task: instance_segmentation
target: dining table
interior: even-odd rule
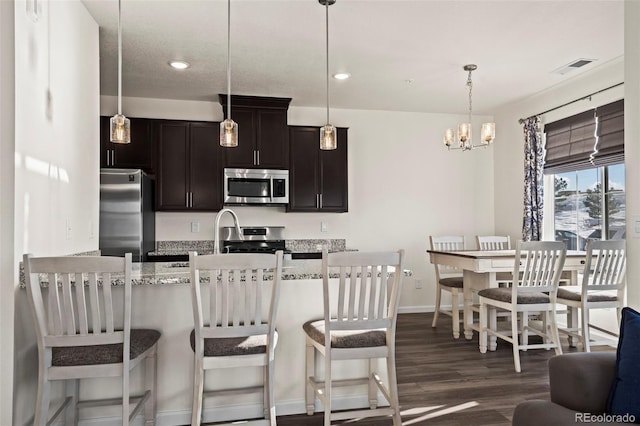
[[[431,263],[445,265],[463,270],[463,317],[464,335],[467,340],[473,339],[473,330],[479,331],[479,326],[473,322],[473,314],[474,310],[473,295],[482,289],[498,287],[498,282],[504,281],[503,277],[497,278],[501,275],[513,273],[515,264],[516,250],[474,250],[452,251],[427,250]],[[567,250],[565,260],[562,279],[572,285],[578,285],[578,272],[584,271],[586,251]]]

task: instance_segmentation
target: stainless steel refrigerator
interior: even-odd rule
[[[134,261],[145,261],[147,253],[155,250],[155,235],[154,182],[142,171],[138,169],[101,169],[100,183],[99,247],[102,255],[121,256],[128,252],[132,253]]]

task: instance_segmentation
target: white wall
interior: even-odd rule
[[[640,131],[640,31],[637,24],[640,20],[640,3],[634,0],[626,0],[625,5],[625,110],[625,141],[626,181],[627,231],[627,247],[629,259],[638,259],[640,255],[640,235],[631,231],[635,229],[635,221],[640,219],[640,166],[640,148],[638,144],[638,135]],[[638,282],[640,278],[640,263],[629,261],[627,265],[627,296],[628,304],[636,309],[640,309],[640,286]]]
[[[0,353],[0,425],[11,425],[12,419],[13,371],[14,309],[13,300],[16,289],[15,282],[15,265],[13,261],[14,239],[14,153],[15,135],[14,82],[15,76],[14,61],[14,2],[0,1],[0,26],[2,30],[0,41],[0,97],[0,195],[0,263],[0,300],[4,302],[0,304]]]
[[[475,233],[493,233],[493,148],[475,150],[471,152],[447,151],[441,141],[444,129],[464,120],[464,116],[361,110],[331,109],[332,125],[349,128],[349,213],[284,213],[284,208],[235,207],[242,225],[285,225],[287,239],[324,238],[346,238],[348,247],[363,250],[393,249],[404,248],[407,253],[407,267],[414,271],[414,277],[406,280],[401,304],[405,309],[433,307],[435,291],[435,275],[426,255],[429,235],[465,233],[471,242]],[[123,102],[123,114],[133,117],[186,119],[217,121],[222,119],[222,108],[216,103],[127,98]],[[213,240],[214,213],[157,213],[156,234],[158,240]],[[324,125],[326,110],[322,108],[289,107],[289,125]],[[114,97],[102,96],[101,115],[113,115],[116,105]],[[200,233],[190,233],[192,221],[201,222]],[[490,117],[475,116],[473,121],[476,128]],[[414,278],[426,281],[423,289],[415,289]],[[320,232],[320,221],[328,222],[328,233]],[[497,140],[496,145],[504,142]]]
[[[15,51],[15,97],[15,242],[11,262],[15,269],[24,252],[30,252],[36,255],[62,255],[98,249],[97,235],[99,196],[99,75],[98,26],[79,0],[60,2],[37,2],[43,7],[39,18],[35,23],[25,14],[26,6],[24,1],[15,1],[15,45],[21,47]],[[26,304],[24,290],[16,290],[14,396],[13,424],[25,424],[33,414],[33,403],[35,399],[37,364],[32,318]],[[18,283],[15,275],[12,283]]]

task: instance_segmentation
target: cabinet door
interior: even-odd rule
[[[231,148],[222,147],[224,154],[224,167],[251,168],[255,167],[256,147],[255,134],[256,125],[255,120],[255,111],[239,107],[235,109],[232,104],[232,118],[238,125],[238,146]]]
[[[290,164],[289,168],[290,176],[290,196],[289,200],[288,211],[317,211],[318,207],[318,178],[319,172],[318,168],[319,164],[318,156],[319,152],[319,128],[315,127],[290,126]]]
[[[130,168],[138,168],[143,170],[149,174],[154,174],[153,161],[153,150],[152,127],[153,120],[149,119],[135,118],[130,118],[131,132],[131,143],[127,144],[115,144],[110,142],[110,117],[101,117],[100,121],[101,129],[101,167]]]
[[[190,174],[190,210],[217,211],[222,208],[222,175],[220,167],[220,157],[222,148],[219,144],[219,123],[190,123],[190,164],[189,168]]]
[[[257,165],[261,168],[284,169],[288,168],[289,145],[288,142],[289,133],[286,125],[287,119],[287,111],[283,109],[265,109],[257,111],[257,140],[258,160]]]
[[[337,128],[337,134],[338,138],[337,143],[337,148],[334,150],[326,151],[320,150],[320,191],[321,197],[320,204],[320,210],[325,211],[340,212],[344,212],[348,211],[348,179],[347,142],[347,128]]]
[[[188,206],[189,179],[188,172],[189,124],[181,122],[158,122],[158,142],[157,183],[156,198],[157,210],[186,210]]]

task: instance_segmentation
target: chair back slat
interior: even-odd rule
[[[122,343],[130,333],[131,281],[131,253],[124,257],[90,256],[36,257],[26,253],[24,261],[27,291],[36,326],[39,348],[54,346],[79,346]],[[124,283],[121,295],[116,300],[123,315],[117,326],[124,331],[115,332],[114,299],[111,292],[112,282],[112,273],[117,273]],[[41,276],[48,277],[48,286],[44,288],[39,281]]]
[[[402,265],[404,255],[403,251],[395,252],[367,253],[353,252],[329,253],[325,250],[323,254],[323,288],[325,304],[325,329],[367,329],[373,326],[379,327],[383,324],[390,325],[393,316],[397,309],[399,286],[402,281]],[[337,282],[338,288],[332,291],[337,292],[337,299],[330,296],[332,289],[329,282],[331,274],[337,272],[339,276]],[[337,301],[336,314],[330,315],[333,311],[327,302],[333,300]],[[390,285],[392,292],[387,289]]]
[[[272,330],[275,330],[274,305],[278,294],[281,277],[282,251],[275,254],[220,254],[199,256],[196,252],[191,252],[189,261],[191,273],[196,345],[203,345],[203,338],[237,337],[264,334],[266,329],[273,336]],[[273,281],[272,292],[265,293],[263,288],[267,283],[266,278]],[[209,274],[209,280],[201,279],[205,274]],[[203,300],[208,300],[209,306],[203,305]],[[201,296],[208,291],[208,298]]]
[[[626,281],[626,240],[608,240],[604,241],[596,240],[591,240],[587,242],[587,252],[584,272],[583,277],[583,289],[587,291],[592,290],[602,291],[613,290],[618,290],[625,287]]]
[[[476,236],[476,240],[477,244],[479,250],[483,251],[488,250],[507,250],[511,249],[511,240],[509,236]]]
[[[551,241],[535,241],[527,242],[519,241],[517,246],[515,258],[521,261],[515,263],[513,277],[518,277],[517,284],[513,288],[514,294],[518,291],[524,292],[528,291],[543,292],[556,292],[561,272],[564,265],[566,253],[566,247],[563,242]]]
[[[430,236],[429,238],[431,250],[446,251],[460,251],[465,250],[466,245],[464,236],[442,236],[438,237]],[[447,265],[437,264],[435,266],[437,281],[445,277],[455,275],[461,275],[463,271],[459,268]]]

